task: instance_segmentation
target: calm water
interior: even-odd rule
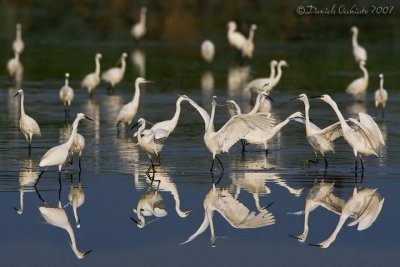
[[[389,43],[370,44],[371,62],[369,91],[366,103],[354,103],[344,93],[345,86],[360,74],[352,59],[349,41],[283,43],[260,41],[256,46],[256,58],[240,65],[222,38],[217,44],[217,58],[212,65],[203,64],[198,57],[198,45],[165,44],[157,41],[146,41],[137,46],[128,42],[92,44],[73,42],[44,44],[35,41],[24,55],[25,77],[21,86],[25,89],[25,108],[27,113],[38,121],[43,137],[33,139],[32,158],[28,157],[27,144],[19,129],[19,99],[13,97],[18,90],[2,70],[0,78],[0,210],[2,216],[0,231],[1,265],[60,266],[82,265],[89,266],[102,266],[134,264],[149,265],[233,266],[252,265],[311,265],[393,266],[398,264],[399,238],[397,227],[400,216],[398,212],[400,177],[397,158],[400,152],[398,115],[400,111],[400,97],[396,88],[399,76],[398,65],[393,61],[395,44]],[[140,74],[156,82],[142,89],[139,117],[155,122],[171,118],[174,112],[177,94],[186,94],[209,110],[212,95],[218,95],[218,103],[233,98],[245,109],[249,109],[248,100],[240,90],[247,80],[269,74],[268,62],[274,58],[285,58],[291,67],[284,70],[282,81],[270,95],[276,100],[272,112],[279,121],[296,111],[304,111],[303,103],[288,100],[303,92],[313,94],[330,93],[347,118],[360,111],[375,115],[371,94],[378,86],[378,73],[386,73],[385,85],[390,95],[385,121],[377,119],[386,143],[381,158],[369,157],[364,159],[365,169],[362,181],[360,173],[355,179],[352,152],[342,138],[338,140],[335,154],[328,155],[329,167],[326,172],[322,163],[306,167],[303,161],[314,157],[305,137],[304,127],[292,122],[269,143],[269,155],[265,155],[260,147],[248,146],[246,155],[242,157],[239,144],[220,157],[226,169],[217,187],[227,189],[242,203],[252,211],[257,211],[257,198],[261,207],[272,203],[268,209],[276,219],[275,225],[253,229],[235,229],[216,211],[214,218],[216,248],[211,248],[209,228],[187,245],[179,245],[198,229],[204,218],[203,200],[212,187],[212,177],[208,171],[212,157],[203,144],[203,120],[189,104],[183,103],[180,121],[175,131],[166,142],[155,178],[161,181],[152,187],[145,173],[150,161],[136,144],[128,127],[117,137],[114,125],[119,108],[133,97],[133,80]],[[334,194],[347,201],[355,188],[376,188],[385,200],[382,211],[372,226],[363,232],[345,224],[332,246],[324,250],[306,245],[324,241],[332,232],[338,221],[338,216],[322,208],[310,214],[310,232],[305,245],[287,236],[302,233],[304,217],[286,214],[304,209],[306,194],[316,179],[335,182]],[[95,121],[80,121],[79,132],[87,138],[80,174],[76,163],[63,171],[60,189],[56,168],[49,168],[38,184],[39,194],[33,188],[28,177],[36,177],[41,156],[51,147],[65,141],[71,130],[70,124],[64,122],[64,110],[57,96],[66,71],[71,72],[71,83],[76,92],[71,113],[83,112]],[[112,67],[122,51],[129,52],[127,72],[123,83],[117,86],[114,95],[106,95],[106,85],[101,85],[90,100],[79,84],[83,76],[94,69],[93,57],[96,51],[103,53],[103,68]],[[134,212],[141,197],[157,189],[164,202],[167,215],[140,229],[129,217],[138,218]],[[55,208],[60,200],[74,232],[78,249],[83,252],[94,250],[81,261],[76,258],[70,246],[70,237],[65,230],[45,223],[38,208],[43,205],[42,200]],[[316,125],[325,126],[336,121],[334,111],[320,100],[311,101],[311,116]],[[77,210],[81,227],[76,229],[73,210],[68,197],[72,192],[84,193],[84,202]],[[225,107],[217,107],[217,129],[229,118]],[[146,64],[138,67],[133,58],[142,58]],[[178,211],[193,211],[185,218],[178,216]],[[150,215],[145,222],[152,221],[155,217]],[[384,62],[378,54],[390,59]],[[22,215],[15,211],[22,206]]]

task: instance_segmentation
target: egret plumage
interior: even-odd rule
[[[253,55],[254,49],[254,43],[253,39],[254,39],[255,30],[257,29],[257,25],[253,24],[252,24],[250,28],[249,35],[248,39],[247,39],[242,48],[242,57],[246,57],[251,59]]]
[[[31,148],[32,138],[34,135],[39,136],[41,136],[41,132],[39,126],[36,121],[25,113],[24,104],[24,91],[20,88],[17,93],[13,96],[21,95],[21,111],[19,123],[21,131],[24,135],[29,145],[29,155],[31,155]]]
[[[65,82],[64,86],[61,87],[59,94],[60,99],[64,106],[65,116],[65,118],[68,118],[69,116],[70,109],[72,102],[74,98],[74,91],[69,85],[69,73],[65,73]]]
[[[75,219],[76,224],[76,228],[80,228],[81,227],[80,220],[79,218],[77,209],[83,205],[85,201],[85,194],[83,188],[81,184],[80,184],[76,186],[71,186],[70,191],[68,197],[69,202],[72,207]]]
[[[264,87],[271,83],[274,78],[276,74],[276,66],[278,65],[278,61],[274,60],[271,60],[269,65],[270,67],[270,73],[269,77],[262,78],[258,78],[251,81],[247,84],[244,90],[246,92],[250,92],[255,94],[256,95],[261,91],[262,91]]]
[[[126,68],[126,61],[127,53],[123,52],[120,57],[121,67],[114,67],[107,70],[102,73],[101,77],[105,82],[109,83],[108,93],[109,92],[110,93],[112,89],[113,88],[119,83],[121,82],[124,76]]]
[[[316,96],[331,106],[335,112],[339,119],[342,133],[344,138],[351,147],[352,147],[355,159],[355,170],[357,170],[357,163],[359,158],[363,172],[364,169],[362,155],[372,155],[379,156],[378,153],[381,146],[385,145],[385,143],[381,132],[378,126],[371,116],[367,114],[363,113],[359,113],[359,120],[350,117],[347,121],[351,123],[351,127],[344,118],[338,107],[336,103],[330,96],[325,94],[326,95]]]
[[[386,90],[386,89],[383,88],[384,79],[384,75],[382,74],[379,75],[380,81],[380,88],[376,90],[374,95],[375,103],[375,108],[378,108],[380,105],[382,109],[382,118],[384,118],[384,114],[386,106],[386,103],[388,99],[388,94]]]
[[[20,82],[22,80],[23,72],[24,69],[22,64],[20,61],[20,54],[18,53],[14,53],[14,57],[9,60],[7,64],[7,69],[10,78],[14,78],[16,82]]]
[[[362,101],[364,100],[366,91],[368,87],[369,77],[368,71],[365,66],[365,61],[359,61],[359,66],[363,73],[363,76],[354,80],[348,85],[346,89],[346,93],[352,95],[356,101]]]
[[[89,95],[91,95],[93,90],[99,85],[101,80],[100,77],[100,73],[101,69],[100,60],[102,58],[102,54],[98,53],[95,56],[95,71],[92,73],[87,74],[84,78],[81,83],[81,86],[82,88],[86,88],[88,91]]]
[[[228,29],[227,36],[229,44],[238,50],[241,51],[246,42],[247,39],[246,38],[243,34],[237,31],[237,26],[236,22],[232,21],[229,21],[227,25]]]
[[[209,40],[204,40],[201,45],[201,53],[202,57],[205,61],[209,63],[212,62],[215,54],[215,46],[213,42]]]
[[[73,159],[74,154],[78,154],[79,158],[79,169],[81,169],[81,159],[83,151],[85,147],[85,139],[81,134],[77,133],[73,141],[73,143],[71,147],[71,164]]]
[[[22,161],[24,166],[20,169],[19,176],[19,180],[20,190],[19,188],[20,196],[20,207],[18,208],[14,207],[14,208],[20,216],[24,211],[24,194],[28,192],[32,192],[35,191],[33,187],[35,183],[39,176],[39,172],[38,171],[34,171],[33,165],[33,161],[30,159]]]
[[[132,36],[137,40],[141,39],[146,33],[146,18],[147,8],[142,6],[140,14],[140,18],[139,22],[138,22],[132,26],[131,33]]]
[[[342,136],[342,132],[340,122],[335,123],[322,129],[310,121],[309,111],[310,107],[307,95],[303,93],[296,97],[291,100],[297,99],[303,102],[305,107],[305,119],[296,120],[305,124],[306,133],[306,137],[313,150],[316,157],[316,161],[308,160],[308,162],[317,163],[318,161],[318,152],[323,156],[325,163],[325,168],[328,168],[328,163],[324,153],[335,152],[335,147],[333,141],[338,138]]]
[[[23,54],[22,53],[24,49],[24,43],[22,39],[22,27],[20,23],[16,24],[16,38],[13,42],[12,46],[14,53],[21,54]]]
[[[210,170],[212,173],[213,171],[215,157],[219,162],[224,172],[224,169],[222,163],[216,155],[222,152],[228,152],[231,146],[251,132],[257,129],[263,129],[271,124],[271,119],[269,114],[262,113],[258,113],[247,115],[238,115],[231,117],[231,119],[222,126],[218,132],[215,131],[214,124],[215,109],[217,104],[216,99],[214,95],[212,102],[211,116],[201,107],[197,103],[190,99],[189,102],[199,113],[203,118],[205,125],[204,141],[207,148],[212,154],[213,158]]]
[[[356,26],[352,26],[354,27],[351,27],[352,37],[352,50],[355,61],[358,63],[361,61],[367,62],[367,53],[364,47],[363,47],[358,44],[358,35],[359,31],[357,27]]]
[[[146,83],[150,83],[152,82],[141,77],[137,77],[135,81],[135,90],[134,95],[132,101],[131,101],[126,104],[121,108],[117,117],[116,122],[117,131],[119,134],[119,126],[122,122],[123,123],[131,124],[132,121],[136,115],[138,110],[140,98],[140,84]]]

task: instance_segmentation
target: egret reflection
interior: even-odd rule
[[[214,85],[215,81],[214,80],[214,76],[212,72],[211,71],[207,71],[203,73],[201,79],[201,84],[202,92],[203,96],[212,96],[214,91]]]
[[[74,215],[76,224],[76,228],[80,228],[81,227],[79,215],[78,217],[78,208],[82,206],[84,204],[85,200],[85,195],[83,186],[81,183],[81,171],[79,171],[79,183],[76,185],[71,185],[70,187],[69,196],[68,194],[69,203],[71,206],[73,210]]]
[[[138,73],[140,77],[146,77],[146,56],[144,52],[140,49],[136,49],[132,51],[131,55],[131,59],[132,63],[135,67],[137,69],[137,73]]]
[[[19,180],[20,190],[19,188],[20,196],[20,207],[18,208],[14,207],[18,214],[23,214],[24,208],[24,194],[29,192],[33,192],[35,191],[34,186],[39,176],[39,172],[38,171],[34,171],[33,166],[33,160],[29,159],[27,160],[22,161],[22,166],[19,173]]]
[[[228,95],[232,97],[233,96],[235,96],[242,95],[242,89],[246,84],[248,80],[250,72],[250,66],[233,66],[235,67],[230,67],[228,73]]]

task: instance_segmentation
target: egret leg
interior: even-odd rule
[[[362,172],[363,174],[364,170],[364,167],[362,158],[360,156],[360,161]]]
[[[81,155],[79,155],[79,170],[81,170]]]
[[[215,158],[213,158],[210,170],[211,173],[213,173],[214,163]]]
[[[224,172],[224,168],[222,163],[220,159],[216,156],[216,158],[220,164],[222,169],[222,174]]]
[[[265,155],[267,156],[269,152],[268,148],[266,149],[265,150]]]
[[[36,188],[37,185],[41,177],[45,171],[45,169],[43,169],[40,173],[37,180],[36,181],[34,187]]]
[[[73,153],[71,153],[70,158],[70,165],[73,165]]]
[[[327,160],[325,156],[323,156],[325,163],[325,169],[327,169],[328,168],[328,164]]]
[[[118,121],[116,125],[117,131],[117,138],[119,135],[120,130],[119,129],[120,121]]]
[[[29,141],[28,148],[28,156],[31,157],[31,141]]]
[[[358,165],[357,167],[358,161],[357,163],[358,160],[356,156],[355,161],[355,172],[357,172],[357,169]]]

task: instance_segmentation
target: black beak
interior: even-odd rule
[[[20,93],[19,92],[15,94],[14,97],[18,96]]]
[[[287,235],[290,237],[294,238],[298,240],[300,240],[300,238],[296,236],[292,235]]]
[[[311,96],[308,98],[321,98],[323,96],[320,95],[318,96]]]
[[[322,248],[322,246],[318,244],[309,244],[307,245],[312,246]]]
[[[264,207],[263,206],[262,210],[266,210],[267,209],[273,204],[275,203],[273,202],[270,203]]]
[[[130,217],[131,220],[135,222],[136,225],[141,225],[141,223],[132,217]]]
[[[288,100],[295,100],[301,98],[298,96],[290,99]]]
[[[275,99],[274,101],[269,95],[265,94],[263,95],[271,101],[275,103]]]
[[[94,120],[86,116],[85,117],[86,119],[92,121]]]
[[[138,126],[139,124],[139,122],[135,123],[131,128],[132,129]]]
[[[86,252],[83,254],[85,256],[92,252],[92,250],[90,250]]]

